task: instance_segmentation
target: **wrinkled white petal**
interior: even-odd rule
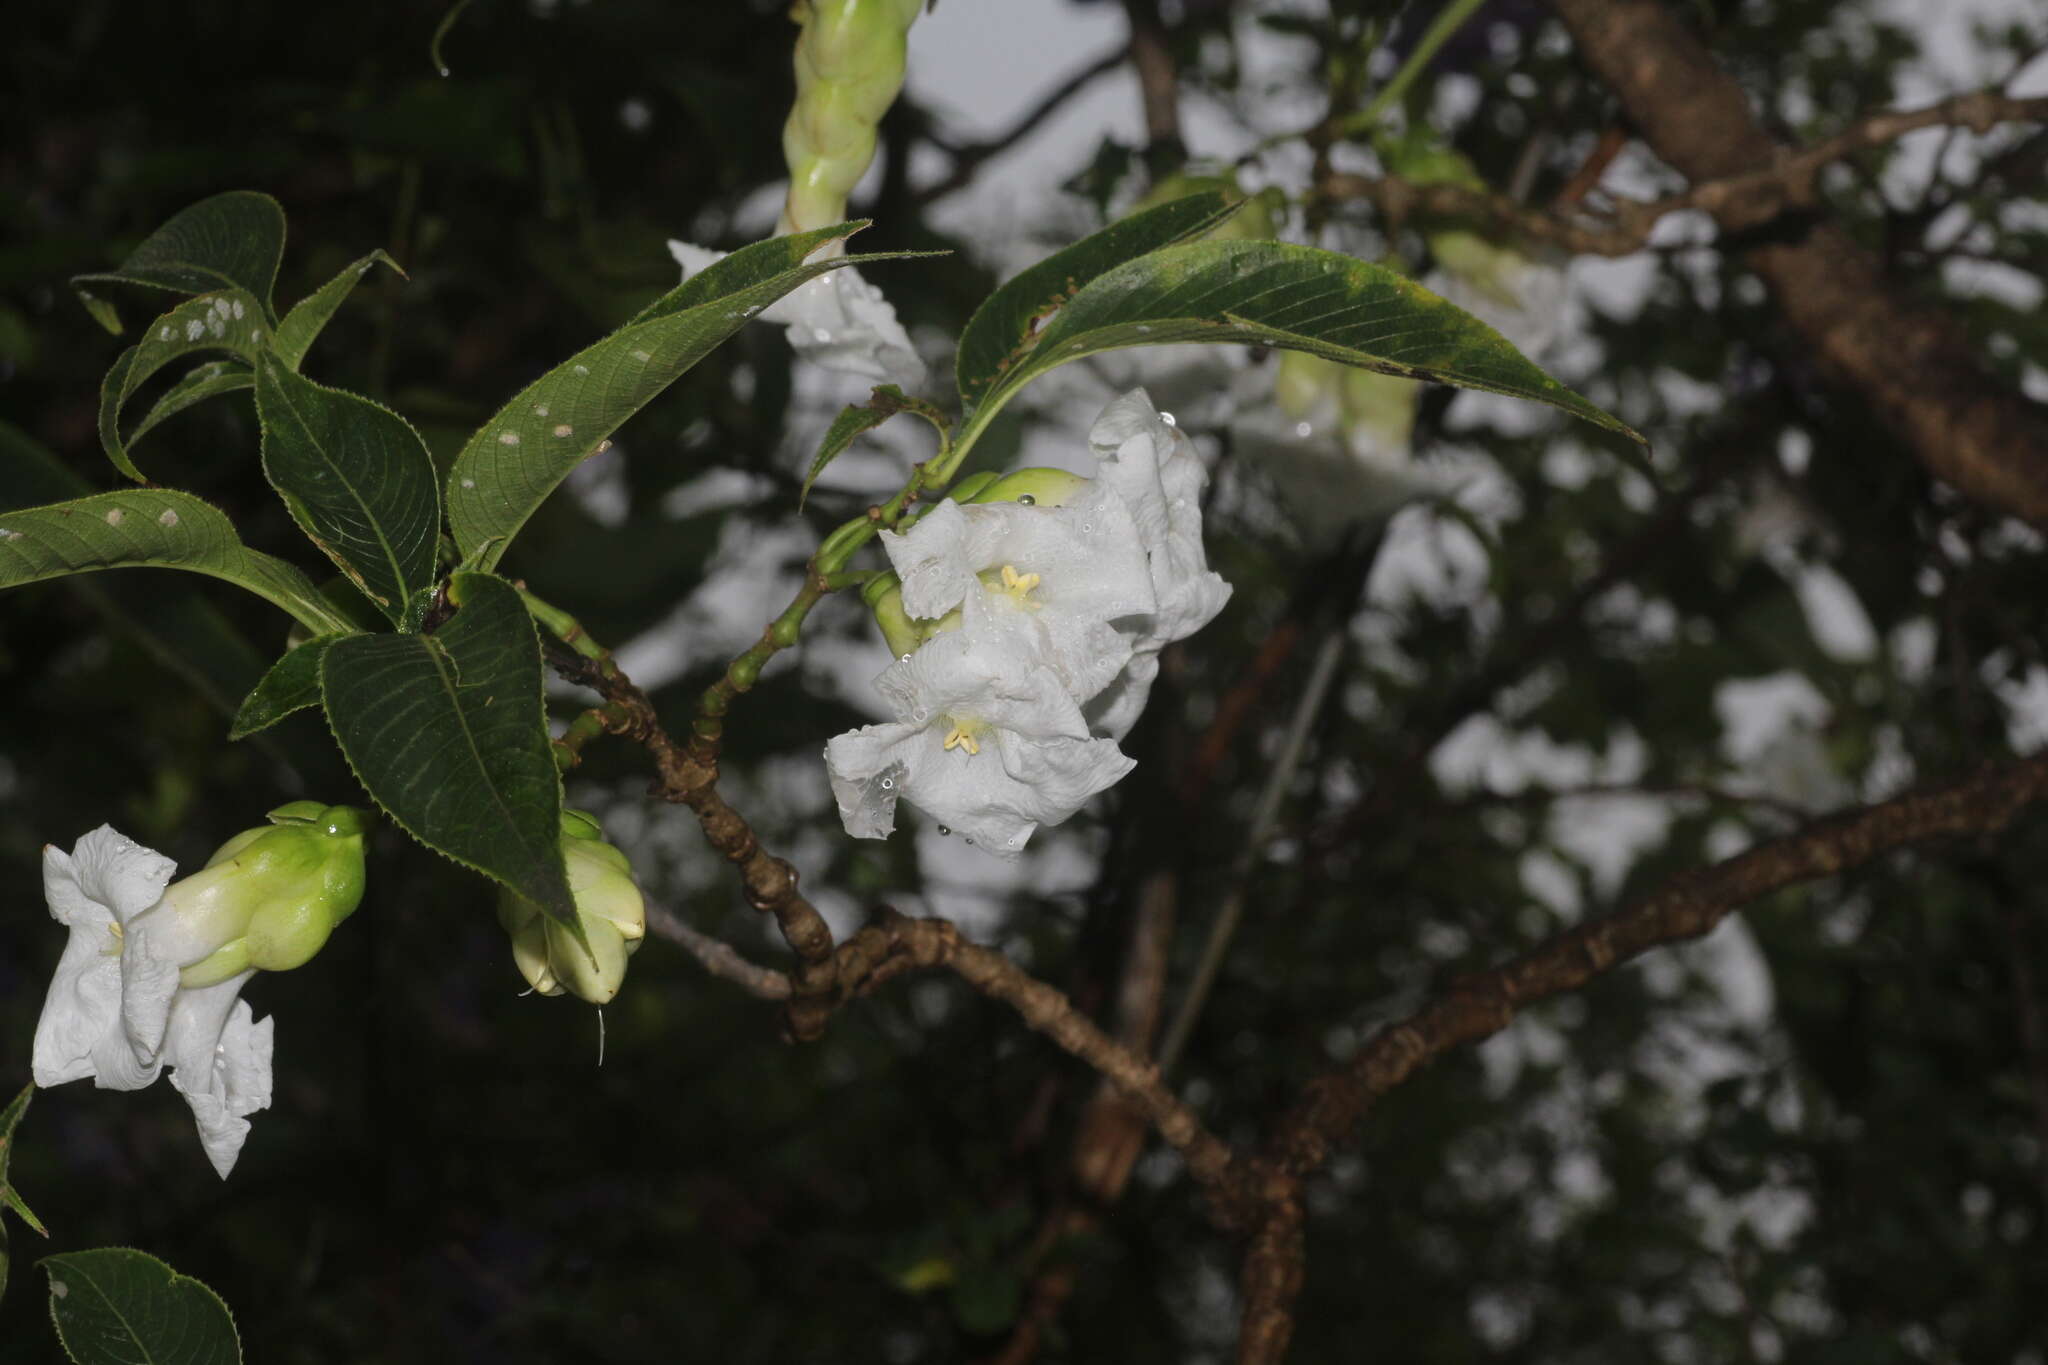
[[[1040,647],[1077,702],[1095,695],[1115,677],[1131,653],[1129,638],[1148,632],[1157,606],[1148,561],[1130,510],[1114,490],[1098,482],[1066,505],[1046,507],[1009,502],[969,505],[941,501],[904,535],[884,531],[881,539],[902,584],[904,610],[915,619],[939,619],[971,598],[1000,609],[1008,629],[1035,628]],[[1005,569],[1039,578],[1030,590],[1011,595],[990,579]]]
[[[1124,669],[1115,680],[1084,707],[1084,714],[1093,732],[1115,739],[1123,738],[1142,714],[1158,671],[1158,648],[1148,648],[1134,653]]]
[[[760,312],[757,320],[784,325],[796,355],[829,370],[907,387],[921,383],[926,370],[892,308],[878,288],[861,278],[856,267],[847,266],[812,279]],[[725,255],[721,252],[670,239],[668,248],[688,279]]]
[[[52,846],[44,849],[44,888],[51,915],[71,931],[50,987],[34,1041],[31,1070],[38,1085],[48,1086],[91,1077],[103,1088],[135,1089],[152,1083],[159,1071],[152,1055],[137,1056],[122,1027],[122,953],[125,925],[157,901],[176,866],[172,861],[103,825],[80,838],[69,855]]]
[[[1157,603],[1153,624],[1137,643],[1140,651],[1187,637],[1214,617],[1228,600],[1232,589],[1220,576],[1208,570],[1201,532],[1201,498],[1208,476],[1188,437],[1156,411],[1144,389],[1136,389],[1109,404],[1090,431],[1090,444],[1100,462],[1097,479],[1115,489],[1131,511],[1147,556]]]
[[[269,1106],[272,1095],[273,1019],[254,1022],[252,1007],[239,999],[240,990],[254,972],[246,972],[208,987],[180,992],[171,1011],[162,1060],[171,1068],[171,1083],[186,1099],[193,1112],[203,1147],[220,1177],[227,1178],[250,1129],[247,1115]]]
[[[1016,857],[1038,825],[1063,822],[1093,795],[1118,781],[1134,764],[1109,740],[1089,738],[1085,721],[1061,678],[1029,643],[1031,636],[989,613],[970,595],[963,628],[939,635],[879,676],[877,686],[900,720],[867,727],[837,736],[826,745],[827,766],[846,829],[857,837],[884,837],[893,830],[895,802],[906,798],[945,825],[1000,857]],[[974,731],[976,753],[964,743],[947,749],[946,738],[962,724]]]

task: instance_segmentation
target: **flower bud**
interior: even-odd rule
[[[564,810],[561,822],[561,845],[569,886],[588,948],[566,927],[546,915],[538,904],[504,888],[499,894],[498,913],[501,924],[511,937],[515,964],[535,991],[546,996],[571,993],[595,1005],[609,1002],[620,989],[630,955],[638,949],[645,935],[645,903],[624,853],[603,840],[601,827],[594,818],[580,811]]]
[[[201,870],[167,887],[160,901],[131,925],[131,932],[147,934],[155,952],[181,964],[178,983],[189,990],[213,985],[251,969],[281,971],[301,966],[320,950],[336,926],[358,908],[365,886],[364,836],[373,817],[355,808],[300,800],[269,812],[270,825],[246,830],[225,842]]]
[[[1056,508],[1082,493],[1093,484],[1093,480],[1061,469],[1046,467],[1034,467],[1015,471],[996,479],[963,501],[972,504],[1015,502]]]

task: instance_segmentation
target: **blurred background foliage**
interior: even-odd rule
[[[1154,1153],[1092,1233],[1043,1247],[1088,1078],[1000,1009],[933,979],[847,1009],[820,1045],[780,1044],[771,1011],[652,941],[603,1024],[570,1002],[522,998],[484,886],[387,833],[374,847],[366,906],[311,968],[248,988],[279,1021],[277,1094],[228,1183],[214,1180],[174,1093],[48,1092],[22,1132],[13,1177],[62,1247],[142,1246],[223,1293],[253,1361],[499,1360],[958,1361],[1001,1346],[1042,1256],[1078,1266],[1074,1296],[1041,1359],[1164,1362],[1227,1356],[1235,1264],[1171,1159]],[[1466,473],[1457,497],[1395,518],[1275,842],[1251,879],[1251,914],[1183,1064],[1189,1094],[1228,1136],[1251,1140],[1300,1082],[1449,980],[1817,812],[2038,745],[2048,732],[2040,538],[1937,487],[1853,397],[1825,386],[1737,258],[1707,247],[1653,251],[1598,275],[1555,369],[1656,443],[1650,462],[1499,402],[1433,396],[1419,444]],[[1617,972],[1408,1084],[1314,1187],[1296,1359],[1384,1361],[2040,1361],[2048,1111],[2039,818],[1989,844],[1930,848],[1772,898],[1708,941]],[[735,246],[778,177],[792,26],[774,4],[477,3],[454,26],[444,80],[427,58],[438,5],[26,2],[0,55],[0,507],[113,485],[93,434],[99,376],[119,349],[70,298],[66,276],[107,266],[178,207],[231,187],[275,194],[291,219],[281,302],[382,245],[409,274],[372,276],[316,347],[308,372],[397,406],[443,458],[510,393],[674,280],[664,237]],[[869,902],[949,911],[1097,1011],[1113,990],[1139,885],[1163,866],[1181,879],[1175,982],[1185,979],[1309,658],[1295,650],[1194,812],[1174,795],[1192,741],[1314,579],[1358,570],[1298,542],[1272,485],[1217,421],[1212,554],[1238,588],[1228,614],[1177,654],[1132,751],[1138,772],[1009,881],[980,882],[929,830],[857,847],[830,823],[818,747],[863,711],[868,645],[852,610],[820,612],[818,645],[746,700],[727,746],[728,791],[848,925]],[[41,910],[37,850],[107,821],[189,865],[281,800],[351,791],[316,721],[230,747],[224,711],[282,645],[281,618],[213,583],[134,573],[8,593],[0,614],[0,1091],[19,1085],[58,937]],[[779,334],[754,328],[695,369],[527,532],[510,567],[608,641],[667,640],[657,698],[674,725],[752,622],[719,619],[734,577],[793,574],[814,535],[890,485],[823,487],[798,518],[796,474],[827,410],[804,398]],[[1904,195],[1888,149],[1829,182],[1829,210],[1884,256],[1897,287],[1948,300],[2015,384],[2041,381],[2041,134],[1965,139]],[[1409,97],[1494,184],[1554,195],[1618,118],[1540,5],[1493,3]],[[1809,140],[1900,98],[1902,77],[1938,65],[1904,6],[1752,0],[1683,6],[1783,137]],[[1430,6],[1211,4],[1164,5],[1186,100],[1252,130],[1276,94],[1351,80],[1368,43],[1404,51]],[[916,149],[962,141],[912,95],[889,116],[864,247],[954,247],[956,255],[876,274],[920,336],[954,334],[1016,244],[949,238],[908,173]],[[571,780],[571,801],[600,810],[662,904],[765,961],[780,957],[681,811],[644,808],[637,754],[601,743]],[[253,414],[242,396],[198,407],[148,438],[145,470],[226,506],[257,545],[298,553],[256,468]],[[1074,191],[1013,228],[1055,243],[1144,191],[1142,150],[1109,136],[1074,149]],[[0,1309],[0,1360],[52,1359],[38,1278],[20,1273]],[[1941,56],[1968,81],[2004,77],[2039,35],[1983,24]],[[1370,256],[1390,245],[1364,210],[1340,205],[1325,230]],[[1254,42],[1293,70],[1247,76]]]

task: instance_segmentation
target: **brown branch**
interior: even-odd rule
[[[1818,223],[1747,247],[1743,258],[1770,290],[1784,318],[1834,378],[1858,393],[1881,422],[1895,427],[1930,473],[1998,511],[2048,526],[2048,411],[1984,371],[1959,320],[1909,294],[1886,276],[1881,261],[1835,224]],[[1784,151],[1756,120],[1744,92],[1672,10],[1654,0],[1552,0],[1587,66],[1608,85],[1654,152],[1695,184],[1739,177],[1778,163]],[[2047,107],[2032,100],[2009,109]],[[1999,110],[1994,97],[1979,109]]]
[[[1722,234],[1756,229],[1791,212],[1816,208],[1818,174],[1825,166],[1925,127],[1966,127],[1981,133],[2004,122],[2048,122],[2048,98],[2016,98],[1979,90],[1917,110],[1884,112],[1857,122],[1840,133],[1797,152],[1777,147],[1761,168],[1699,183],[1680,193],[1650,201],[1620,200],[1598,215],[1583,209],[1568,213],[1591,187],[1582,173],[1550,212],[1531,208],[1507,195],[1450,184],[1420,184],[1395,177],[1331,173],[1319,178],[1315,194],[1327,200],[1364,200],[1395,221],[1415,215],[1471,220],[1488,231],[1561,247],[1576,253],[1618,257],[1646,250],[1655,226],[1668,215],[1687,210],[1712,213]],[[1587,168],[1605,167],[1597,155]]]
[[[1187,157],[1180,126],[1177,73],[1170,49],[1170,37],[1161,16],[1158,0],[1123,0],[1130,27],[1130,52],[1137,72],[1148,139],[1145,160],[1155,179],[1178,169]]]
[[[1269,1157],[1297,1176],[1318,1168],[1333,1145],[1351,1131],[1373,1102],[1452,1047],[1485,1038],[1505,1027],[1519,1008],[1577,987],[1658,945],[1704,935],[1739,908],[1783,887],[1851,870],[1895,849],[1931,839],[1998,832],[2024,807],[2048,797],[2048,753],[2016,763],[1985,767],[1969,778],[1822,820],[1723,862],[1680,876],[1634,905],[1561,934],[1507,964],[1456,982],[1451,992],[1377,1035],[1342,1068],[1313,1081],[1269,1145]]]
[[[788,999],[792,989],[788,976],[783,972],[753,963],[724,941],[696,930],[667,908],[650,903],[647,907],[647,926],[658,936],[678,945],[698,961],[711,975],[733,982],[758,998],[779,1001]]]
[[[1028,1025],[1112,1082],[1182,1156],[1192,1176],[1205,1187],[1218,1188],[1234,1156],[1230,1146],[1210,1132],[1191,1108],[1172,1094],[1155,1066],[1102,1031],[1055,988],[1032,977],[1001,954],[963,939],[954,925],[944,920],[907,917],[884,907],[877,920],[854,936],[839,953],[838,979],[846,990],[864,994],[911,969],[944,968],[980,992],[1011,1006]]]
[[[1356,1127],[1374,1103],[1442,1054],[1505,1029],[1520,1008],[1578,987],[1655,947],[1706,934],[1740,907],[1787,886],[1849,871],[1889,852],[1929,839],[1997,833],[2028,805],[2048,798],[2048,753],[2016,763],[1987,767],[1962,782],[1931,788],[1825,820],[1712,866],[1679,876],[1635,905],[1561,934],[1498,968],[1456,981],[1450,992],[1373,1037],[1348,1063],[1310,1082],[1257,1158],[1239,1163],[1236,1196],[1215,1200],[1220,1212],[1241,1219],[1254,1209],[1253,1236],[1241,1280],[1244,1303],[1238,1365],[1274,1365],[1284,1356],[1305,1259],[1299,1211],[1299,1186]]]

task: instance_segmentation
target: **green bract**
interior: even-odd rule
[[[577,942],[573,930],[544,915],[538,905],[507,889],[500,892],[498,907],[500,923],[511,937],[515,963],[534,990],[543,995],[571,993],[595,1005],[609,1002],[619,992],[630,955],[638,949],[645,935],[645,904],[624,853],[603,840],[601,828],[593,817],[580,811],[564,810],[561,822],[561,849],[586,946]]]
[[[301,966],[319,951],[335,927],[356,910],[366,885],[363,840],[371,818],[356,808],[300,800],[269,812],[272,824],[247,830],[223,843],[202,870],[167,887],[159,905],[183,926],[183,932],[219,946],[179,972],[180,986],[194,989],[215,984],[250,969],[281,971]]]

